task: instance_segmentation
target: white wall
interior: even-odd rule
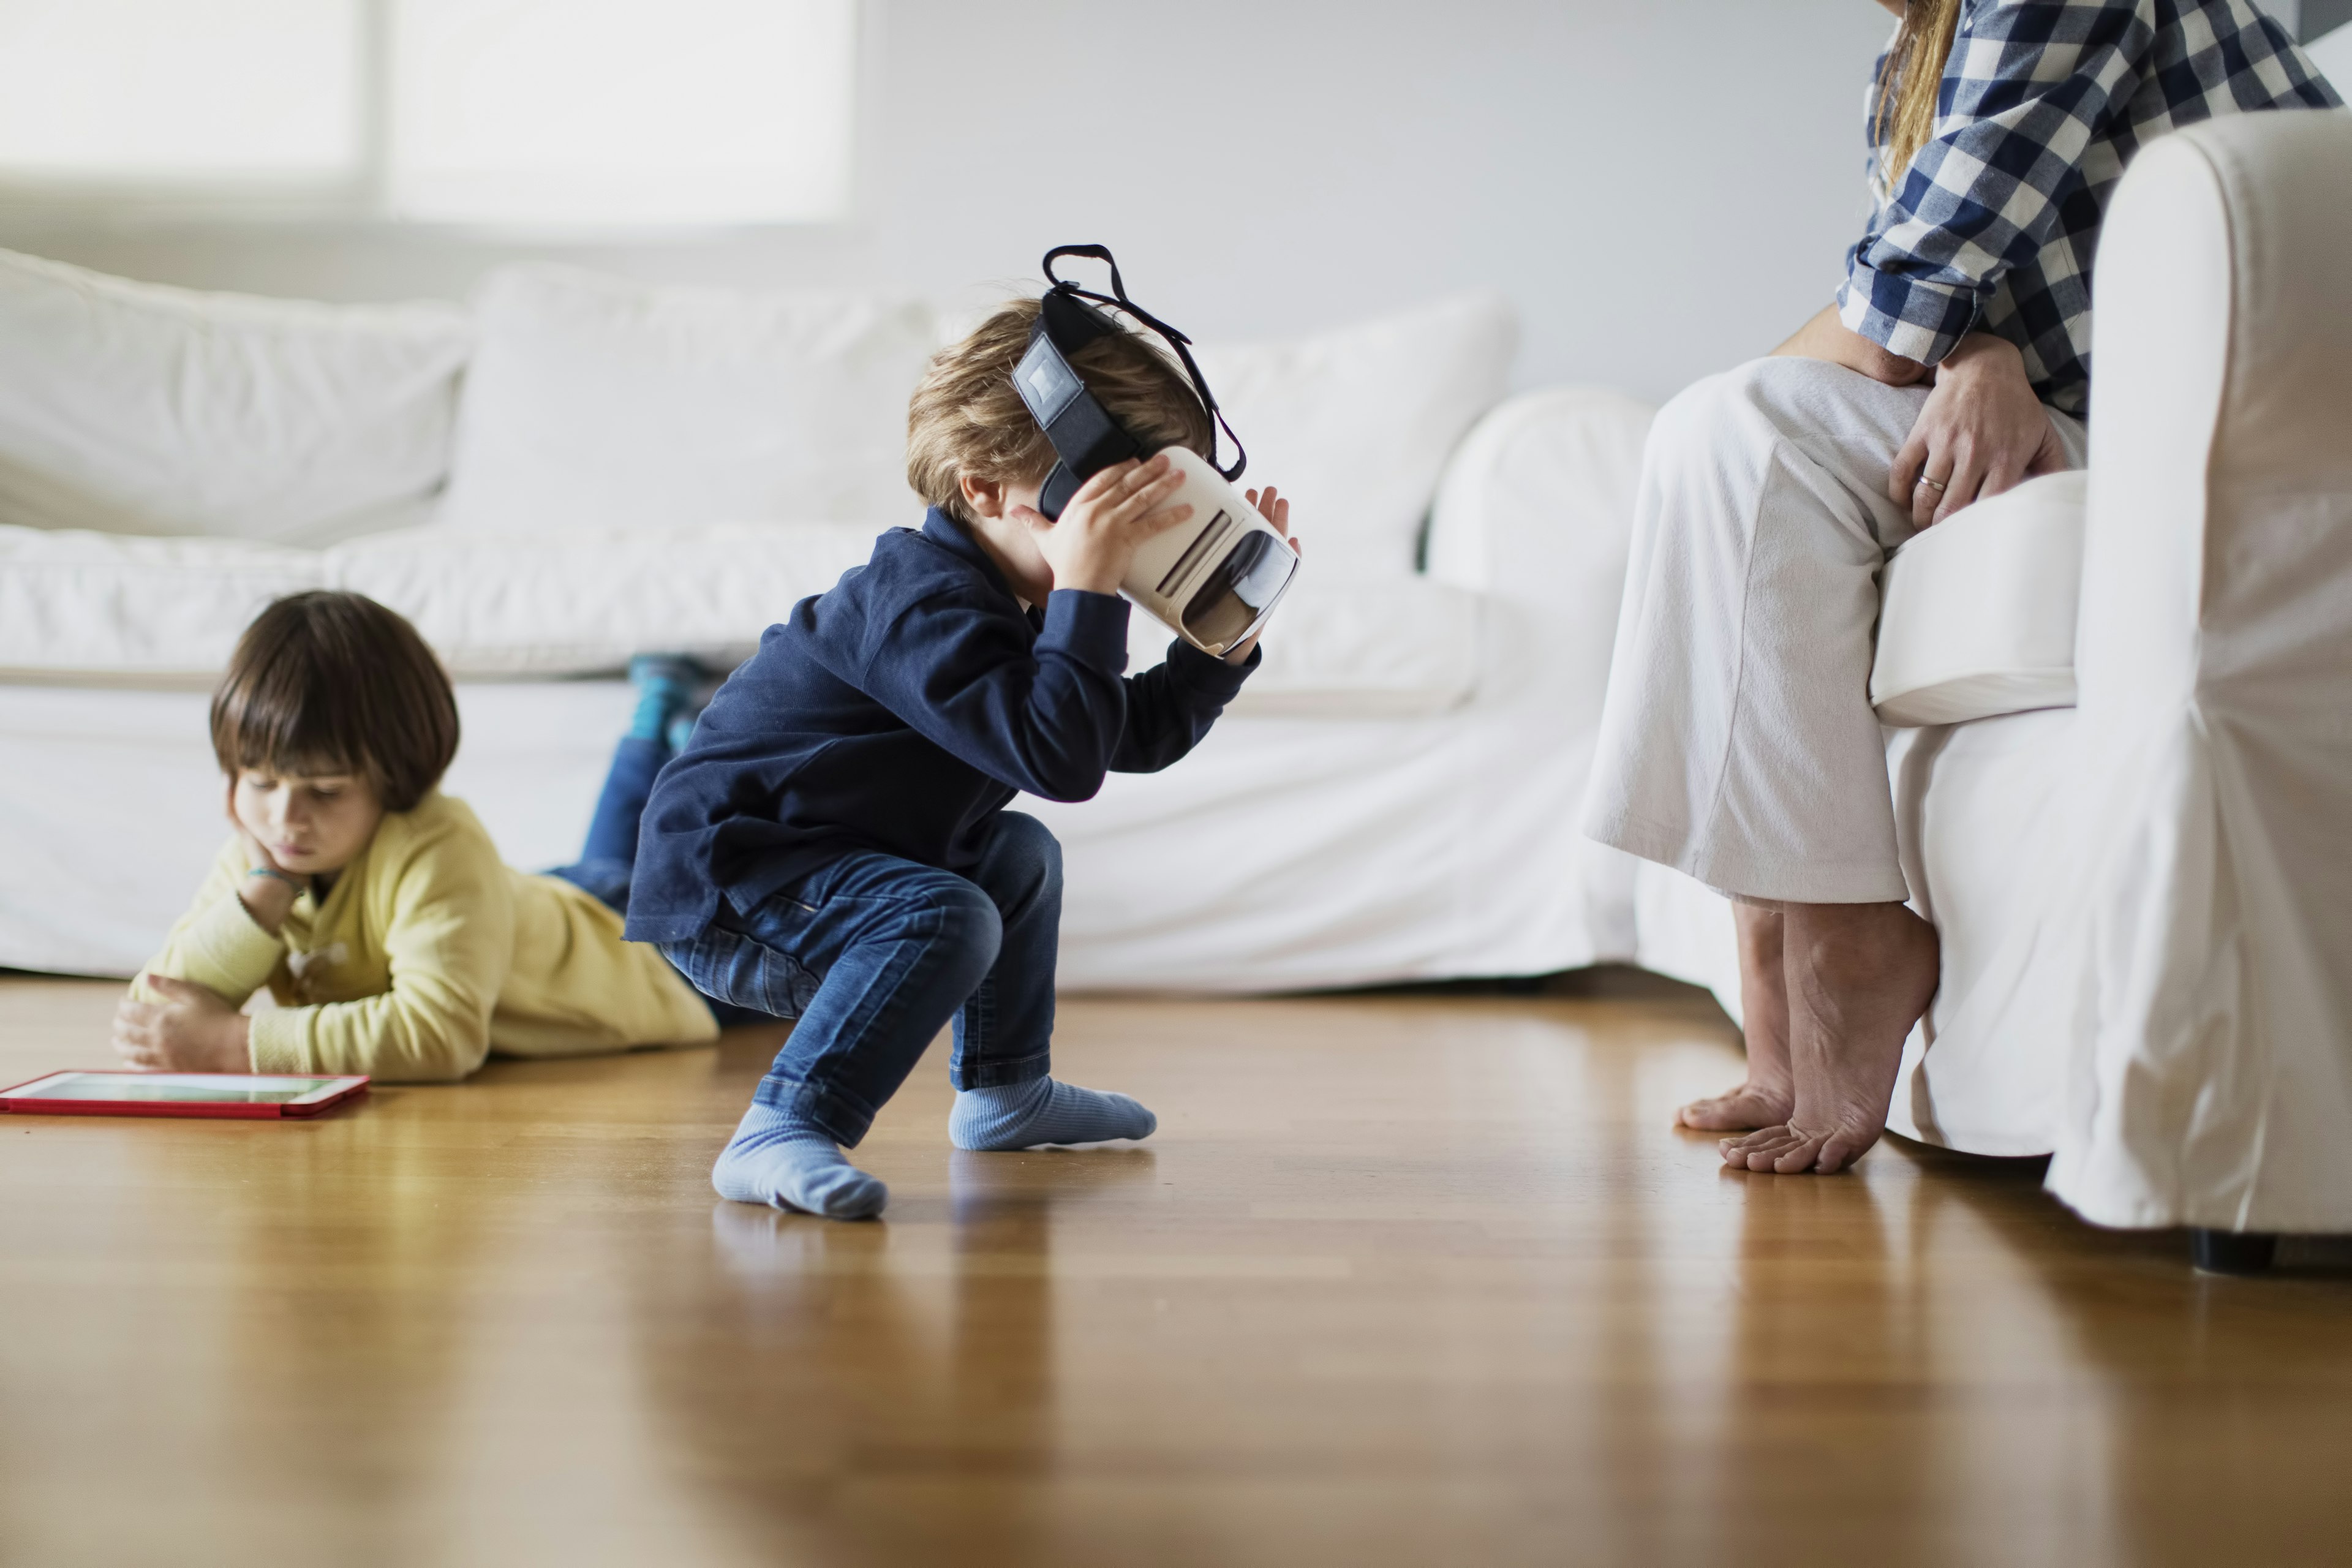
[[[1097,239],[1113,246],[1139,300],[1200,336],[1273,335],[1328,324],[1467,287],[1496,285],[1516,300],[1526,327],[1519,381],[1597,380],[1660,398],[1696,376],[1761,352],[1829,299],[1862,211],[1862,87],[1892,21],[1872,0],[869,0],[858,217],[845,226],[646,245],[534,248],[385,227],[155,226],[0,214],[0,244],[163,282],[347,300],[462,294],[486,267],[521,254],[548,254],[649,279],[759,285],[880,284],[935,290],[1029,276],[1049,243]]]

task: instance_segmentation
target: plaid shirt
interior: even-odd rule
[[[2281,107],[2340,107],[2342,101],[2281,27],[2248,0],[1966,0],[1943,78],[1932,136],[1895,179],[1877,178],[1882,142],[1872,125],[1873,210],[1864,236],[1850,251],[1837,304],[1843,323],[1900,356],[1936,364],[1970,331],[1992,331],[2018,345],[2035,392],[2050,405],[2078,415],[2088,405],[2093,254],[2106,205],[2126,164],[2141,145],[2169,130],[2222,114]]]

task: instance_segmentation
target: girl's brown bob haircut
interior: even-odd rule
[[[459,721],[450,681],[433,653],[407,619],[366,597],[347,592],[315,591],[291,595],[273,602],[243,633],[211,708],[211,731],[216,759],[231,779],[247,768],[296,775],[353,773],[364,777],[386,811],[412,810],[439,782],[458,747]]]
[[[933,357],[909,403],[907,473],[909,485],[926,502],[969,526],[959,486],[962,475],[1011,483],[1040,483],[1056,462],[1053,447],[1020,396],[1012,378],[1041,309],[1036,300],[1024,298],[999,309],[962,341]],[[1212,459],[1215,430],[1209,415],[1181,370],[1138,332],[1127,331],[1087,342],[1066,358],[1107,411],[1150,452],[1181,445]]]

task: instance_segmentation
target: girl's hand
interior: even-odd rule
[[[142,976],[143,984],[164,999],[152,1004],[128,996],[117,1005],[111,1041],[126,1065],[139,1071],[249,1072],[249,1020],[210,990],[184,980],[149,973]]]
[[[298,894],[296,888],[280,878],[288,874],[236,813],[236,783],[233,777],[227,789],[226,814],[242,847],[248,869],[264,869],[279,875],[246,878],[237,890],[237,897],[256,923],[273,936],[278,934]]]
[[[1255,489],[1245,491],[1245,498],[1289,544],[1295,554],[1304,555],[1298,542],[1288,533],[1290,502],[1280,497],[1276,488],[1268,484],[1262,491]],[[1223,655],[1225,662],[1235,666],[1246,662],[1262,634],[1255,633]]]
[[[2067,458],[2046,410],[2031,389],[2019,351],[2007,341],[1986,333],[1969,333],[1937,370],[1936,383],[1891,470],[1887,493],[1896,504],[1909,507],[1916,527],[1927,528],[1979,500],[2000,494],[2027,478],[2064,469]]]
[[[1192,518],[1194,510],[1188,504],[1171,503],[1184,477],[1162,454],[1142,462],[1129,461],[1098,471],[1079,489],[1056,521],[1049,522],[1034,510],[1023,517],[1036,534],[1039,551],[1053,572],[1053,586],[1116,595],[1137,550],[1149,539]]]

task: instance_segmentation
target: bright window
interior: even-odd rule
[[[184,205],[263,194],[280,209],[292,191],[321,209],[420,221],[572,229],[821,221],[841,216],[848,201],[856,0],[0,0],[0,183],[16,193],[103,200],[151,195]]]
[[[360,157],[362,125],[360,78],[362,0],[0,0],[0,169],[21,180],[110,185],[278,185],[348,179]]]
[[[391,192],[394,211],[419,218],[551,223],[734,223],[836,216],[846,198],[853,18],[841,0],[398,0],[394,30]]]

